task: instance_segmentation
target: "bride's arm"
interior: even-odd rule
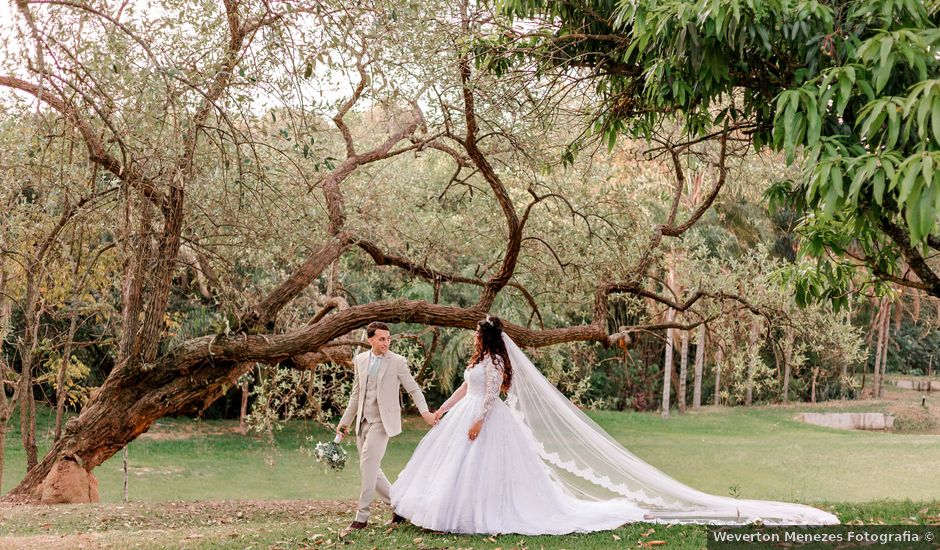
[[[436,413],[438,419],[449,410],[466,395],[468,385],[466,381],[440,406],[440,407]]]
[[[503,380],[503,372],[501,358],[497,357],[496,358],[488,357],[481,367],[485,368],[485,381],[486,385],[484,398],[479,415],[469,431],[468,436],[471,440],[475,440],[482,428],[483,421],[497,399]]]

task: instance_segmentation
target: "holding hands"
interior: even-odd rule
[[[421,413],[422,417],[427,424],[432,427],[438,422],[439,418],[435,413],[427,412]]]

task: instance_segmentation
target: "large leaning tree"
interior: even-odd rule
[[[507,300],[525,303],[530,312],[505,328],[520,345],[536,347],[574,341],[623,342],[631,331],[694,327],[728,308],[772,315],[736,292],[707,286],[676,297],[662,291],[653,269],[660,261],[663,238],[681,236],[700,220],[718,196],[746,138],[747,127],[731,119],[694,122],[710,129],[707,141],[660,139],[672,182],[664,189],[665,205],[656,211],[633,208],[629,195],[601,180],[590,196],[572,200],[565,181],[601,167],[565,172],[556,161],[565,155],[552,145],[579,119],[585,100],[606,97],[574,81],[545,78],[536,64],[497,75],[482,69],[476,46],[492,31],[496,15],[486,6],[373,2],[268,3],[231,0],[170,3],[149,14],[100,2],[16,1],[19,48],[3,60],[0,88],[65,129],[53,134],[37,133],[36,140],[70,139],[92,175],[83,190],[57,186],[63,232],[93,218],[110,265],[118,265],[114,368],[53,445],[6,498],[36,499],[45,477],[62,461],[74,461],[90,472],[165,415],[204,410],[255,364],[294,364],[303,369],[328,355],[350,332],[376,320],[468,329]],[[333,285],[336,266],[352,258],[372,266],[378,278],[390,269],[433,284],[431,299],[382,299],[351,303]],[[188,273],[198,282],[198,295],[216,321],[209,330],[181,338],[167,329],[171,302],[186,294]],[[631,326],[610,326],[609,298],[624,293],[687,314],[680,322],[639,319]],[[580,301],[583,322],[571,325],[540,317],[539,299]],[[411,171],[426,177],[420,197],[393,184]],[[53,170],[20,173],[22,192],[54,176]],[[696,201],[680,200],[693,164],[701,186]],[[557,275],[545,293],[529,291],[549,270]],[[471,300],[445,292],[456,285],[475,290]],[[577,246],[562,239],[574,230],[587,235]]]
[[[819,259],[818,272],[803,277],[802,296],[845,304],[846,286],[853,268],[863,266],[879,281],[903,285],[940,297],[940,266],[934,258],[940,249],[937,222],[940,205],[940,179],[935,176],[940,157],[940,2],[916,0],[717,0],[638,0],[567,2],[548,0],[507,0],[498,4],[508,20],[479,48],[485,65],[499,74],[520,62],[538,62],[543,73],[574,75],[591,83],[601,98],[591,110],[595,121],[586,133],[612,142],[620,135],[648,135],[662,121],[682,112],[690,140],[702,139],[723,123],[748,135],[757,149],[766,145],[785,151],[789,160],[803,166],[801,179],[782,183],[771,190],[773,201],[789,201],[802,212],[803,255]]]

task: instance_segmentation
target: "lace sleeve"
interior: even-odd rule
[[[502,359],[498,357],[493,358],[489,357],[482,362],[481,367],[485,368],[485,381],[486,385],[483,403],[479,414],[476,420],[481,422],[489,412],[498,396],[503,380],[503,374]]]

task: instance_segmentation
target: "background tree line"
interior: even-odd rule
[[[349,389],[349,359],[362,343],[358,329],[374,319],[401,324],[400,347],[433,393],[451,389],[469,352],[468,330],[487,311],[506,318],[511,336],[531,351],[553,381],[582,406],[668,411],[708,403],[737,404],[877,395],[887,369],[932,370],[937,303],[929,277],[934,261],[916,246],[932,246],[921,216],[911,225],[907,193],[883,210],[828,189],[814,154],[817,121],[801,111],[810,100],[773,102],[793,87],[810,87],[826,63],[806,59],[806,45],[771,58],[753,74],[723,65],[727,46],[741,47],[732,59],[761,59],[767,44],[798,44],[835,26],[833,15],[866,20],[863,31],[883,40],[896,19],[855,7],[843,13],[813,4],[770,4],[745,28],[738,2],[719,3],[720,12],[674,13],[683,3],[584,13],[526,1],[502,5],[314,2],[284,6],[226,0],[171,4],[147,13],[95,4],[19,4],[10,31],[19,47],[6,50],[0,84],[6,90],[0,152],[3,211],[0,317],[3,336],[0,438],[16,406],[30,470],[10,498],[29,498],[58,460],[74,460],[90,471],[166,414],[246,415],[259,429],[296,414],[330,416]],[[34,431],[37,401],[55,405],[60,417],[52,450],[39,458]],[[937,13],[899,1],[886,6],[932,45]],[[919,63],[914,60],[883,69],[903,71],[902,85],[921,85]],[[842,90],[841,100],[864,114],[864,86]],[[716,35],[711,42],[664,42],[700,27]],[[923,160],[919,172],[895,171],[925,189],[934,184]],[[876,174],[855,171],[860,192],[875,193]],[[901,147],[936,147],[926,136],[908,132]],[[840,114],[825,112],[827,132],[838,135]],[[870,208],[889,222],[855,223]],[[775,17],[798,22],[796,30],[778,31]],[[795,164],[801,146],[811,155],[808,170]],[[770,27],[787,36],[773,42],[764,37]],[[919,98],[909,108],[922,129]],[[918,356],[888,352],[901,346]],[[64,423],[65,410],[80,412]]]

